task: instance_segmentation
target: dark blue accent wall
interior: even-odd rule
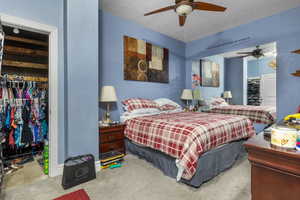
[[[100,66],[100,88],[104,85],[113,85],[116,89],[117,95],[119,99],[118,103],[114,107],[112,113],[112,118],[115,120],[119,120],[120,114],[122,112],[121,101],[131,97],[140,97],[153,99],[155,98],[166,97],[175,100],[176,102],[180,102],[180,95],[185,86],[185,43],[181,42],[159,33],[155,32],[133,22],[114,16],[107,12],[103,11],[100,14],[100,26],[101,32],[100,37],[100,55],[101,59]],[[123,50],[123,35],[145,40],[150,43],[169,49],[169,84],[161,83],[140,82],[124,80],[123,75],[123,65],[124,61]],[[103,112],[99,112],[101,117]]]
[[[233,96],[231,103],[239,105],[243,105],[243,79],[244,81],[243,72],[243,63],[244,63],[242,58],[231,58],[229,59],[225,59],[225,66],[226,70],[225,81],[226,79],[225,90],[227,91],[231,91]]]
[[[300,94],[299,90],[300,82],[300,78],[289,75],[300,68],[300,56],[295,54],[289,53],[293,50],[300,48],[300,7],[298,7],[281,13],[246,24],[237,27],[232,29],[209,36],[202,39],[190,42],[186,44],[186,87],[189,87],[191,80],[191,65],[189,65],[189,60],[200,57],[205,57],[222,53],[254,46],[259,44],[263,44],[271,42],[277,42],[277,61],[278,65],[277,76],[277,108],[278,117],[281,118],[288,114],[296,112],[296,108],[300,105]],[[238,42],[233,42],[245,38],[249,38]],[[223,46],[220,44],[226,44]]]

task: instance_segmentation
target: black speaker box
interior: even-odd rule
[[[96,178],[95,165],[95,160],[93,155],[81,155],[83,156],[72,157],[67,159],[64,163],[63,175],[62,182],[62,186],[64,189],[68,189],[77,185],[87,182]]]

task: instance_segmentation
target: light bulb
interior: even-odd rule
[[[14,28],[13,31],[15,34],[19,34],[20,32],[21,31],[17,28]]]

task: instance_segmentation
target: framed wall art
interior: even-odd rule
[[[200,81],[200,85],[203,87],[220,87],[220,68],[219,64],[209,60],[200,60],[200,77],[201,75]]]
[[[149,82],[169,83],[169,53],[168,49],[153,45],[143,40],[139,40],[131,37],[124,36],[124,80],[142,81]]]

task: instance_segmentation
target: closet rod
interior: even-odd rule
[[[2,76],[4,75],[0,76],[2,79],[6,79],[5,78],[9,80],[10,81],[26,81],[41,82],[46,82],[44,83],[48,82],[48,77],[44,77],[30,76],[25,76],[21,75],[23,76],[10,75],[6,74],[7,75]]]

